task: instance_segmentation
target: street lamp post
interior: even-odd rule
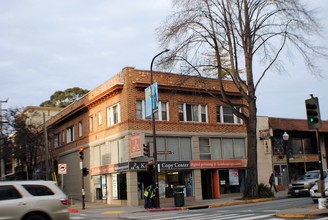
[[[321,148],[319,134],[319,130],[317,127],[316,132],[316,139],[318,150],[319,161],[320,177],[318,181],[318,189],[321,193],[321,198],[325,198],[326,197],[325,192],[325,183],[324,178],[323,165],[322,161]]]
[[[285,131],[282,137],[283,137],[284,148],[287,160],[287,185],[288,183],[287,188],[290,182],[290,173],[289,158],[289,153],[287,143],[289,139],[289,136],[287,132]]]
[[[154,171],[155,186],[157,187],[156,194],[156,207],[159,208],[160,208],[159,188],[158,181],[158,173],[157,154],[156,133],[155,118],[155,114],[153,106],[154,106],[154,100],[155,102],[153,95],[152,87],[150,87],[151,89],[151,112],[152,124],[153,142],[153,147],[154,153],[153,155],[155,168]],[[151,78],[150,80],[150,84],[151,86],[154,82],[153,77],[153,70],[152,72],[154,60],[159,56],[164,53],[169,51],[169,49],[166,49],[154,56],[151,62],[150,69]]]

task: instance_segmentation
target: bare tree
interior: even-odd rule
[[[182,72],[194,72],[202,76],[215,75],[222,91],[222,96],[217,98],[233,109],[233,113],[239,117],[246,123],[247,131],[247,154],[248,158],[246,182],[245,198],[254,198],[258,196],[257,155],[257,149],[256,128],[257,124],[256,89],[260,82],[270,69],[275,68],[280,71],[283,67],[279,59],[283,51],[288,53],[290,49],[296,49],[303,57],[306,65],[311,72],[315,73],[317,67],[313,61],[315,57],[325,55],[325,49],[312,44],[316,43],[311,37],[320,35],[320,28],[310,9],[298,0],[175,0],[173,5],[177,10],[169,16],[157,30],[161,47],[170,48],[171,54],[167,60],[170,65],[175,66],[181,61],[185,62],[189,65],[181,64]],[[242,112],[238,111],[236,104],[228,97],[224,89],[223,79],[231,79],[243,98],[245,104]],[[260,72],[253,72],[253,65],[255,60],[261,63],[263,68]]]
[[[8,123],[6,125],[4,134],[10,142],[7,146],[6,152],[7,151],[12,153],[11,157],[15,159],[17,163],[15,170],[16,179],[34,179],[34,174],[36,170],[39,165],[40,160],[40,156],[44,148],[43,134],[39,124],[27,123],[29,121],[27,116],[18,109],[10,109],[5,113],[5,118]]]

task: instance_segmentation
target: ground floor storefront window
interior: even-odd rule
[[[220,195],[226,194],[239,193],[243,193],[245,189],[245,170],[243,169],[231,168],[233,169],[202,169],[201,172],[202,195],[202,199],[216,199],[220,198]]]
[[[93,177],[94,184],[94,188],[95,192],[94,191],[95,199],[96,200],[106,200],[107,198],[107,186],[106,175],[98,175]]]
[[[187,170],[183,171],[179,170],[180,171],[162,171],[158,173],[158,177],[159,189],[160,198],[170,198],[174,197],[174,191],[176,186],[184,187],[184,193],[186,197],[190,197],[194,195],[192,172],[191,170]],[[144,172],[138,172],[138,197],[139,199],[143,199],[143,190],[149,185],[153,184],[154,182],[153,174],[152,173]]]
[[[244,170],[236,169],[221,169],[217,172],[219,172],[220,194],[239,193],[243,193],[245,188],[245,172]]]
[[[93,176],[94,192],[94,196],[95,200],[107,200],[110,192],[111,194],[111,198],[114,200],[127,200],[127,192],[126,177],[126,173],[113,173],[115,174],[111,174],[97,175]],[[110,183],[107,182],[107,175],[111,175],[111,179]],[[109,192],[106,190],[109,189]]]

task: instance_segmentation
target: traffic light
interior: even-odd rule
[[[83,160],[84,158],[84,148],[82,147],[80,147],[79,151],[80,159]]]
[[[143,144],[143,155],[149,157],[149,144],[147,143],[148,144]]]
[[[305,100],[306,109],[308,126],[309,129],[320,128],[321,126],[321,122],[319,106],[318,98],[316,97],[312,97],[312,98]]]
[[[83,176],[87,176],[89,173],[89,169],[85,167],[82,169],[82,172]]]

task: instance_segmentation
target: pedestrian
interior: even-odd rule
[[[150,185],[146,187],[144,191],[144,208],[147,209],[151,208],[152,206],[152,201],[151,196],[153,189],[153,185]]]
[[[271,191],[272,189],[272,185],[274,188],[275,192],[279,192],[278,191],[275,185],[275,179],[273,173],[272,173],[269,179],[270,189]]]
[[[154,186],[153,186],[150,193],[151,207],[152,208],[157,208],[157,196],[156,198],[158,187]]]

